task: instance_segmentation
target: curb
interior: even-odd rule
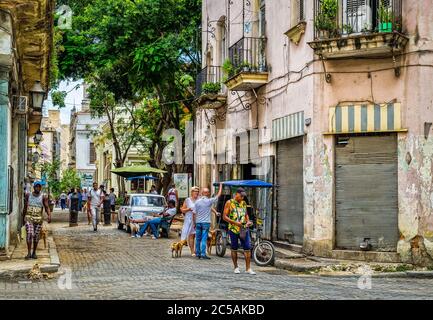
[[[40,266],[41,273],[56,273],[59,271],[60,263],[55,243],[52,236],[48,236],[47,239],[48,248],[50,259],[50,264],[45,264]],[[33,266],[29,267],[27,266],[11,270],[0,270],[0,280],[7,280],[7,279],[11,280],[17,278],[26,277],[31,270]]]

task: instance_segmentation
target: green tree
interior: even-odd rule
[[[79,188],[81,185],[81,180],[76,170],[74,169],[68,168],[62,172],[62,177],[60,181],[60,192],[66,192],[72,189],[73,188]]]
[[[162,152],[166,144],[161,138],[162,131],[169,128],[183,130],[185,121],[191,118],[194,113],[193,101],[194,99],[193,80],[201,66],[200,60],[201,44],[201,0],[101,0],[87,1],[69,0],[61,3],[70,5],[74,12],[73,29],[63,31],[62,49],[58,52],[59,70],[59,79],[84,78],[90,85],[91,109],[95,115],[105,114],[109,118],[112,138],[116,149],[116,166],[122,165],[122,146],[125,150],[139,143],[149,154],[150,164],[165,169],[169,172],[164,178],[162,187],[166,188],[170,181],[172,172],[186,169],[172,165],[167,166],[161,162]],[[117,113],[133,115],[129,122],[120,123],[114,119]],[[116,117],[121,121],[126,117]],[[121,142],[123,136],[126,143]]]
[[[55,159],[52,161],[47,161],[42,164],[40,169],[43,176],[45,176],[48,187],[48,192],[49,196],[51,194],[55,197],[59,196],[60,194],[60,183],[58,173],[59,175],[61,163],[59,159]]]

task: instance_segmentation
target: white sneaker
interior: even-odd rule
[[[150,235],[147,231],[146,233],[145,231],[144,236],[150,236]]]
[[[158,239],[154,236],[152,236],[152,240],[156,240]]]
[[[238,267],[234,269],[234,273],[236,274],[240,274],[240,271]]]
[[[251,268],[245,272],[248,273],[252,275],[256,275],[256,274]]]

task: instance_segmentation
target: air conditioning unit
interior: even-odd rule
[[[28,97],[26,96],[13,96],[13,107],[16,113],[21,114],[26,114],[27,112],[28,101]]]

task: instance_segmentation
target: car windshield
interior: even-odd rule
[[[163,207],[164,205],[164,198],[160,197],[144,196],[136,196],[132,198],[132,206],[152,207]]]

